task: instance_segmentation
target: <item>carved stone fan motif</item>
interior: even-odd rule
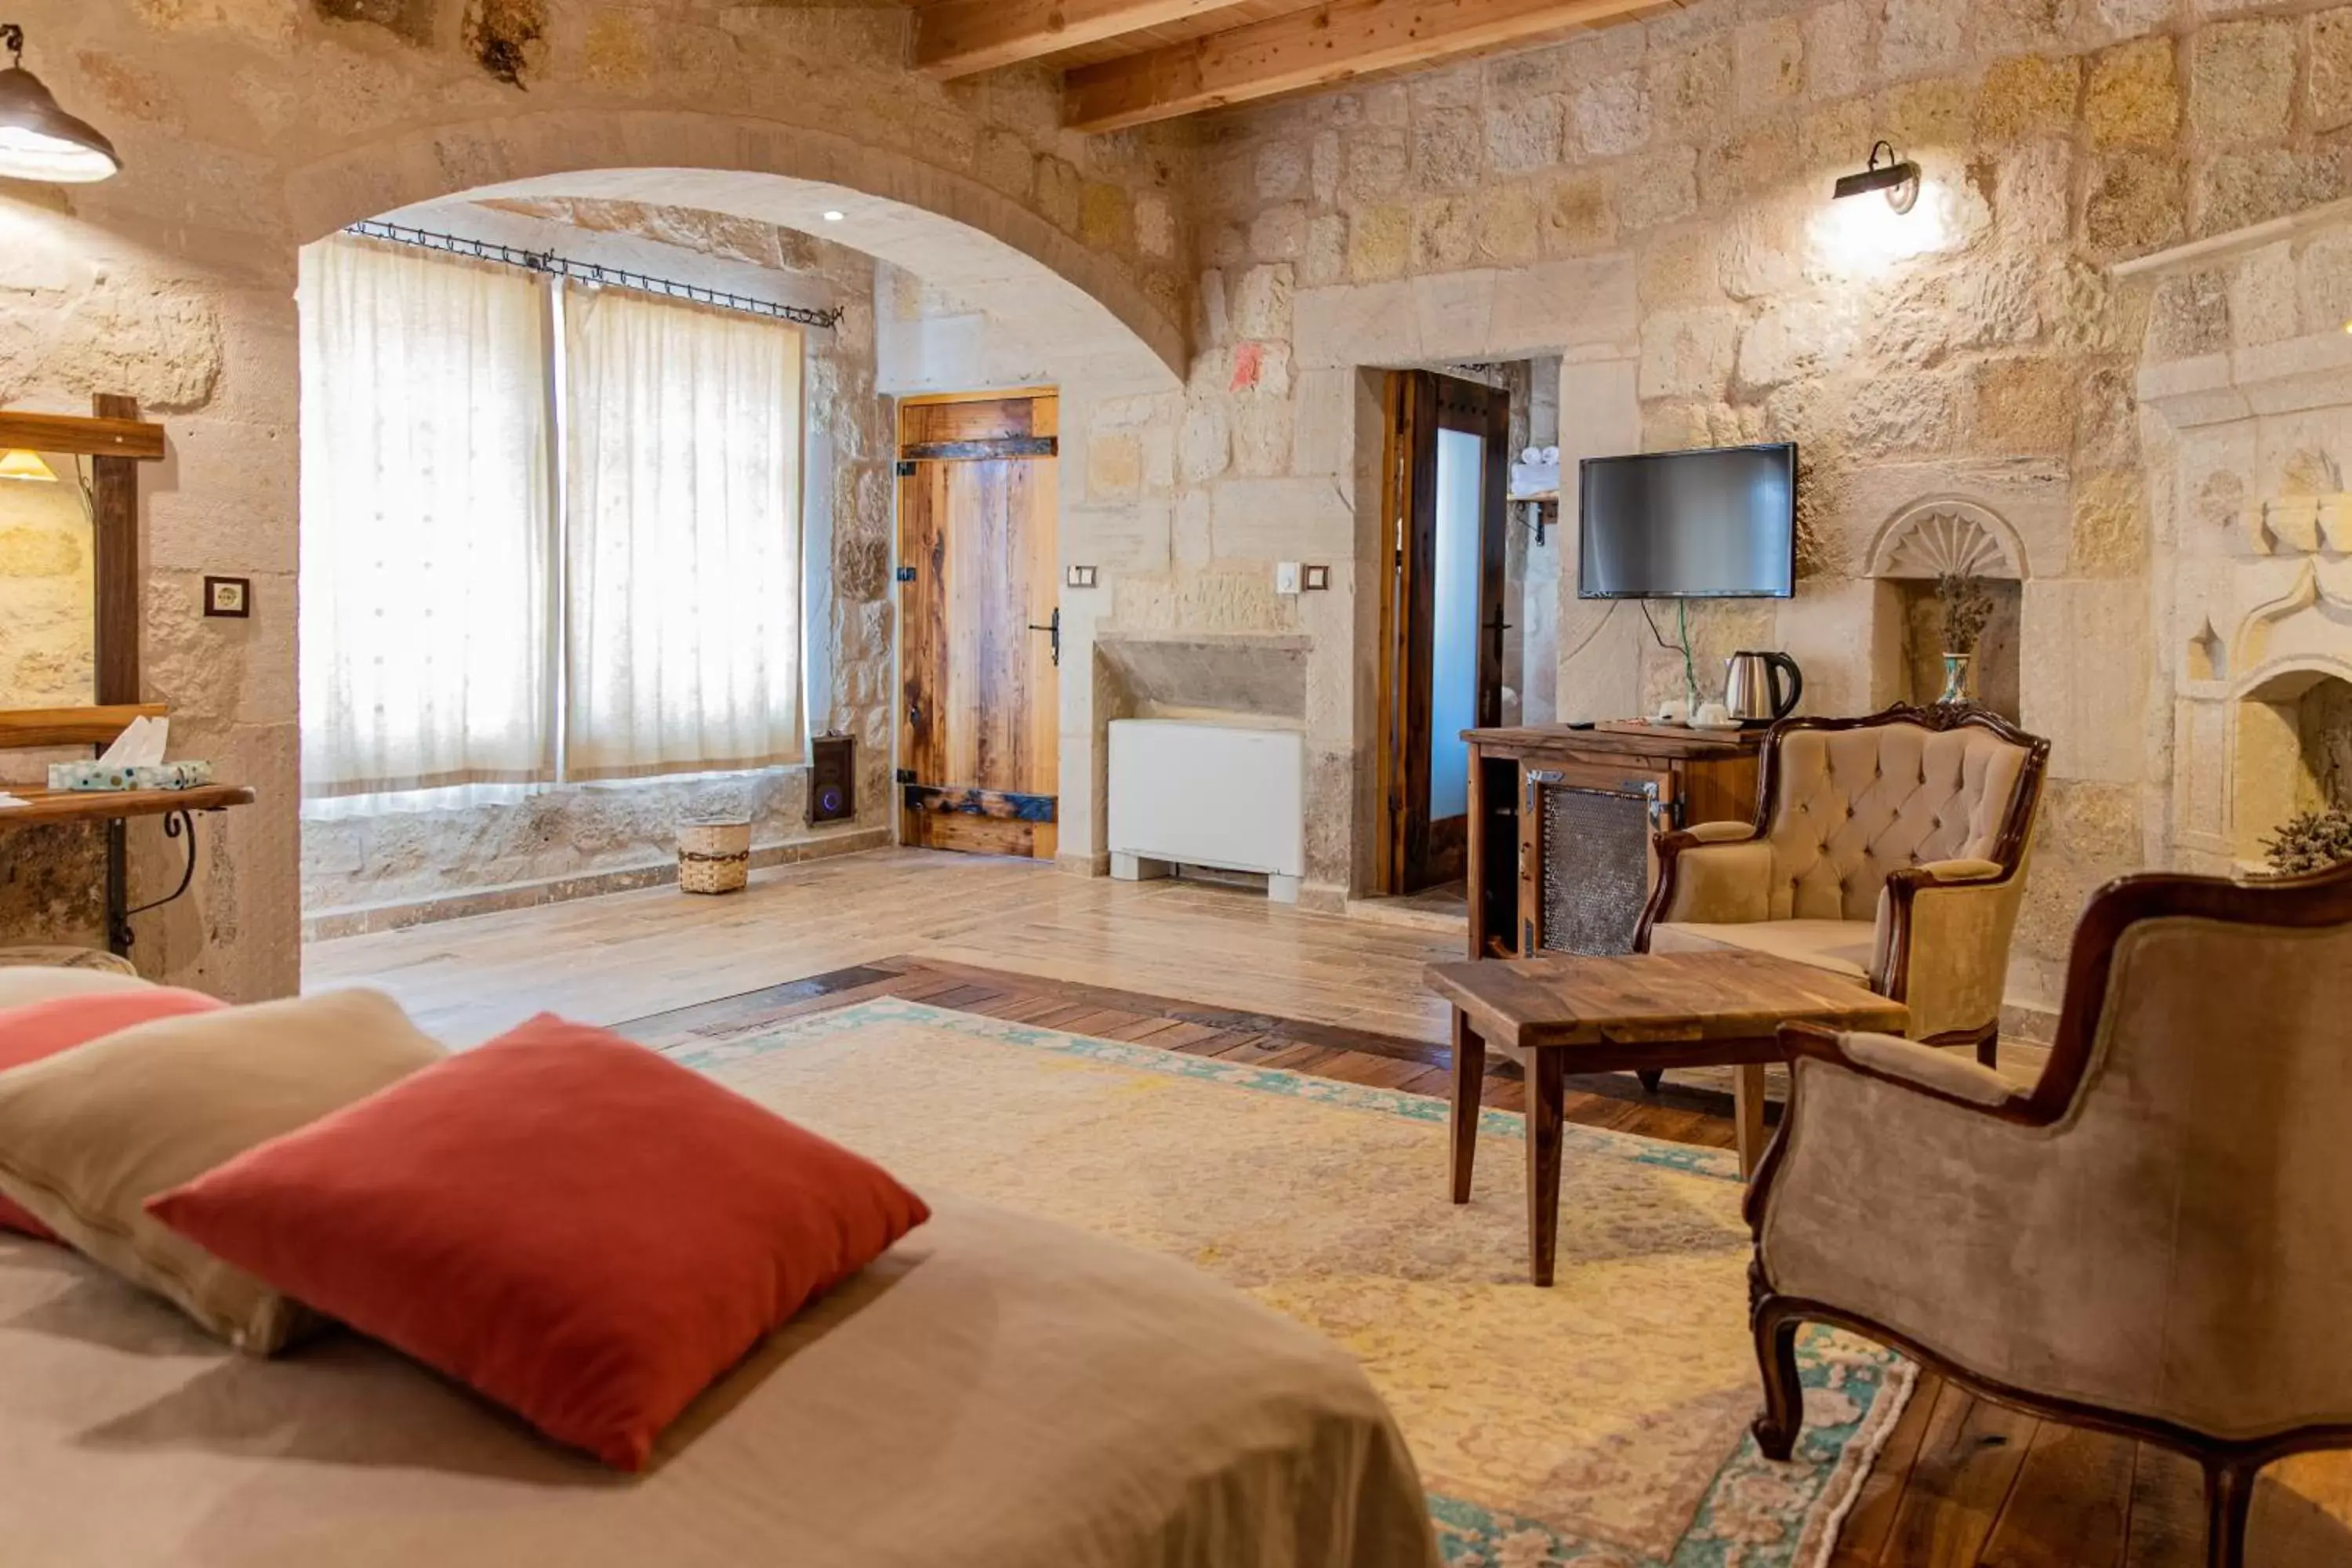
[[[1970,501],[1945,500],[1921,503],[1898,516],[1881,531],[1872,553],[1871,574],[1880,578],[1934,579],[1947,574],[2021,581],[2026,574],[2006,527],[1992,513]]]

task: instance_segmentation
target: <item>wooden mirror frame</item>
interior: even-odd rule
[[[141,419],[135,398],[102,394],[93,398],[94,416],[83,416],[0,410],[0,449],[23,448],[92,458],[92,554],[94,590],[94,706],[134,704],[141,700],[141,576],[138,532],[138,464],[165,457],[164,427]]]

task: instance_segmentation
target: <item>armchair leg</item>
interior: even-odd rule
[[[1663,1069],[1640,1069],[1635,1073],[1645,1092],[1654,1095],[1659,1092],[1663,1083],[1664,1074]]]
[[[2259,1462],[2208,1459],[2204,1465],[2208,1521],[2207,1568],[2242,1568],[2246,1561],[2246,1542],[2251,1509],[2261,1468]]]
[[[1999,1028],[1995,1027],[1979,1041],[1977,1047],[1977,1057],[1979,1064],[1989,1068],[1998,1068],[2000,1037]]]
[[[1785,1462],[1791,1458],[1803,1422],[1802,1387],[1796,1352],[1796,1339],[1801,1321],[1776,1296],[1759,1295],[1753,1304],[1751,1317],[1766,1406],[1750,1428],[1761,1452],[1773,1461]]]

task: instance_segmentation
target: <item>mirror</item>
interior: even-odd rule
[[[68,454],[16,448],[0,451],[0,710],[82,707],[96,701],[96,616],[92,497],[89,459]]]

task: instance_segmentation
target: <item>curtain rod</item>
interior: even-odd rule
[[[615,286],[826,330],[835,329],[845,312],[840,308],[818,309],[783,305],[601,265],[573,261],[553,254],[434,232],[376,220],[365,220],[346,226],[346,234],[507,265],[596,286]]]

